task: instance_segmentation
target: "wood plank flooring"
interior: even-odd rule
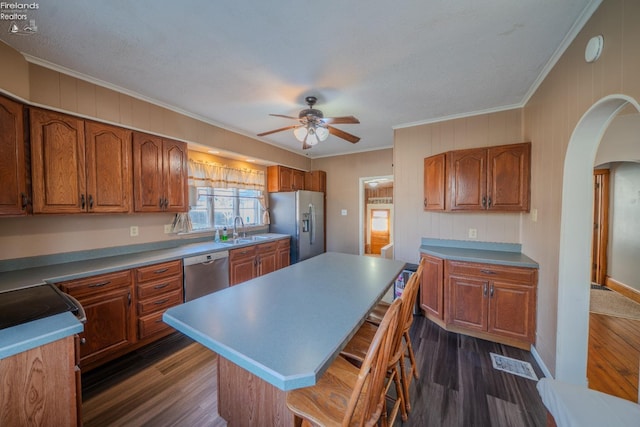
[[[545,426],[547,414],[535,388],[537,382],[492,369],[489,351],[530,362],[540,378],[542,374],[530,352],[444,331],[422,316],[416,316],[411,333],[421,379],[412,382],[411,389],[412,410],[408,422],[396,421],[396,426],[490,427],[495,426]],[[83,420],[86,427],[114,425],[123,426],[225,426],[225,421],[217,416],[216,359],[213,353],[179,334],[175,334],[141,353],[129,355],[83,375]]]
[[[634,402],[638,402],[638,385],[640,358],[640,321],[615,317],[590,312],[589,338],[587,370],[587,376],[589,384],[589,388],[626,399]]]

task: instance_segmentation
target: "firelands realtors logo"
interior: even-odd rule
[[[23,34],[32,34],[38,31],[35,20],[32,15],[34,11],[39,10],[39,3],[28,3],[8,2],[0,1],[0,25],[8,24],[8,32],[12,34],[22,35]]]

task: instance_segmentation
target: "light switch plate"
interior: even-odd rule
[[[170,234],[172,231],[172,224],[165,224],[164,227],[164,233],[166,234]]]

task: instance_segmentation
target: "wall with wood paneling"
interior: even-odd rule
[[[385,149],[346,155],[321,158],[312,160],[312,170],[326,170],[327,179],[327,250],[355,254],[359,254],[359,235],[360,231],[359,210],[359,179],[365,177],[393,175],[393,149]],[[342,208],[347,210],[347,216],[340,215]]]

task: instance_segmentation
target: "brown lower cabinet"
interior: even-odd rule
[[[83,332],[79,334],[80,350],[80,365],[85,372],[171,333],[173,329],[164,323],[161,318],[164,311],[168,308],[183,302],[182,285],[182,260],[168,262],[63,282],[57,284],[63,291],[78,299],[85,311],[87,319]]]
[[[499,265],[447,260],[423,254],[426,262],[423,272],[421,288],[421,305],[426,316],[448,330],[527,349],[535,342],[536,320],[537,269]]]
[[[59,340],[34,348],[0,360],[0,426],[76,426],[81,424],[79,413],[79,391],[76,386],[76,368],[74,336],[69,336]]]
[[[290,261],[289,251],[290,247],[290,239],[283,239],[276,241],[270,242],[239,248],[233,249],[229,251],[230,274],[230,285],[235,285],[271,272],[289,265]]]

